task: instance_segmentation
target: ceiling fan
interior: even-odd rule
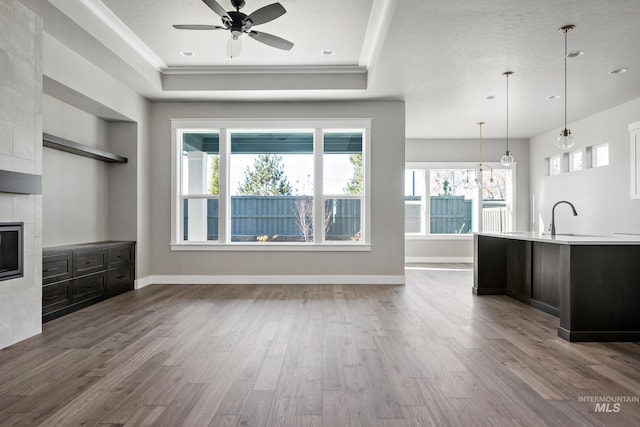
[[[294,45],[292,42],[271,34],[252,30],[253,26],[269,22],[283,15],[286,11],[280,3],[274,3],[261,8],[248,15],[240,12],[240,9],[245,6],[245,0],[231,0],[231,4],[237,10],[233,11],[225,11],[223,7],[214,0],[202,0],[208,7],[221,17],[223,25],[173,25],[174,28],[184,30],[229,30],[231,34],[227,46],[227,54],[229,58],[233,58],[239,55],[241,48],[241,41],[240,37],[243,33],[260,42],[272,47],[284,50],[291,50]]]

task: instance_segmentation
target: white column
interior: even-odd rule
[[[207,154],[203,152],[192,151],[188,153],[188,194],[207,194],[208,191],[207,186],[208,179],[207,174]],[[207,241],[207,199],[188,199],[188,241]]]

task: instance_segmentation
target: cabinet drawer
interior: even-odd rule
[[[106,270],[107,252],[106,248],[77,252],[73,253],[73,276],[76,277],[104,270]]]
[[[112,246],[108,248],[108,268],[115,268],[119,266],[128,265],[133,262],[133,254],[132,245],[126,244],[128,245],[116,246]]]
[[[43,268],[42,272],[43,280],[43,284],[51,283],[71,278],[72,266],[72,254],[70,253],[43,257]]]
[[[108,272],[107,292],[112,293],[116,293],[128,291],[133,289],[133,268],[129,267],[123,267]]]
[[[70,304],[70,289],[71,281],[63,281],[55,284],[43,286],[42,291],[42,313],[45,314],[55,311]]]
[[[104,272],[72,280],[72,285],[73,301],[74,303],[89,299],[104,294],[106,291],[106,273]]]

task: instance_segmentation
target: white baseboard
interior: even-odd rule
[[[316,284],[338,284],[351,285],[355,284],[378,285],[405,285],[405,275],[288,275],[269,275],[263,276],[251,275],[157,275],[155,276],[149,276],[136,281],[136,289],[152,284],[210,284],[214,285],[229,284],[233,285],[266,284],[272,284],[276,285],[289,284],[307,285]]]
[[[146,277],[139,279],[135,280],[134,283],[134,289],[140,289],[145,287],[148,286],[153,283],[152,280],[153,276],[146,276]]]
[[[473,257],[405,257],[405,263],[473,263]]]

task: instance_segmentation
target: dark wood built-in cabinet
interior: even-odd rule
[[[135,274],[135,242],[119,242],[111,241],[58,247],[43,249],[43,279],[42,306],[43,322],[48,321],[113,296],[133,289]]]

